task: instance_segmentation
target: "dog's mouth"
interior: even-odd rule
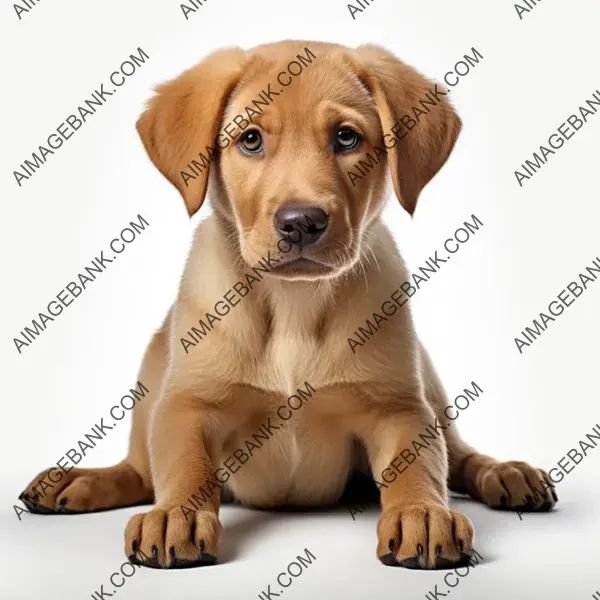
[[[310,271],[317,270],[325,268],[330,268],[324,264],[314,260],[302,256],[282,264],[276,266],[276,269],[281,270],[293,270]]]
[[[276,243],[271,241],[267,242],[265,251],[265,241],[260,241],[261,250],[255,249],[249,243],[245,251],[241,250],[247,264],[252,265],[268,254],[272,259],[268,260],[269,272],[273,277],[291,281],[298,280],[310,281],[334,278],[344,271],[350,261],[346,260],[340,264],[339,258],[347,258],[338,246],[333,248],[319,244],[311,243],[305,244],[303,238],[293,239],[290,235],[278,239]]]

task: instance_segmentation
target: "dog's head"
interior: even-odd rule
[[[281,260],[271,274],[289,279],[333,278],[353,266],[366,248],[366,233],[382,207],[388,165],[396,195],[404,208],[412,215],[421,190],[445,163],[460,131],[461,121],[447,101],[443,90],[383,49],[367,45],[354,50],[331,44],[288,41],[258,47],[248,52],[236,48],[215,52],[173,81],[162,85],[137,123],[138,132],[153,163],[182,194],[190,216],[200,208],[205,197],[210,173],[216,211],[234,226],[242,255],[248,264],[255,264],[270,251]]]

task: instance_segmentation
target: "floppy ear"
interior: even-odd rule
[[[411,67],[403,63],[383,48],[369,45],[359,47],[356,51],[364,68],[360,76],[371,92],[377,105],[384,134],[391,133],[393,128],[398,131],[398,137],[403,137],[388,151],[391,174],[395,193],[402,206],[412,215],[421,191],[445,163],[451,152],[461,128],[461,120],[445,97],[446,90],[430,81]],[[423,98],[428,104],[419,104]],[[422,112],[413,112],[413,107]],[[401,121],[406,114],[410,117]]]
[[[247,55],[239,47],[214,52],[197,65],[181,74],[178,78],[157,87],[156,93],[137,122],[136,127],[148,155],[155,166],[181,192],[190,217],[199,209],[203,202],[207,189],[209,170],[208,166],[198,174],[194,175],[192,170],[185,167],[193,160],[200,160],[199,153],[203,153],[211,163],[216,146],[215,139],[226,101],[241,76]]]

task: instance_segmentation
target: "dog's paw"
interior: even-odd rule
[[[94,511],[94,500],[100,492],[95,481],[81,469],[74,468],[66,473],[54,467],[38,474],[30,483],[20,495],[19,498],[31,513],[46,514],[64,514]]]
[[[146,513],[138,513],[129,520],[125,532],[125,553],[132,563],[153,568],[187,568],[215,564],[217,557],[221,525],[216,514],[208,511],[197,511],[186,516],[180,506],[169,508],[156,508]]]
[[[505,510],[515,510],[520,512],[547,511],[552,509],[558,500],[552,483],[547,473],[540,469],[535,469],[527,463],[519,461],[510,461],[494,464],[480,476],[479,491],[484,502],[491,508]]]
[[[377,526],[378,540],[377,556],[386,566],[400,566],[413,569],[441,569],[452,568],[468,564],[473,551],[474,529],[470,519],[458,512],[437,504],[420,504],[387,509],[382,515]]]

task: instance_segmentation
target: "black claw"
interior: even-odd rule
[[[182,559],[174,559],[173,563],[172,563],[170,568],[179,569],[193,568],[196,567],[209,566],[214,564],[217,562],[217,558],[215,556],[207,554],[203,554],[200,558],[196,560]]]
[[[169,550],[169,554],[171,559],[175,561],[176,555],[174,546],[171,546]]]
[[[506,506],[508,503],[508,497],[507,499],[506,495],[502,495],[500,499],[501,504],[504,506]]]
[[[461,552],[461,557],[459,562],[454,564],[454,567],[459,568],[457,567],[466,566],[470,566],[471,562],[472,556],[468,555],[463,552]]]
[[[551,489],[551,494],[554,501],[554,502],[558,502],[558,499],[556,494],[553,489],[552,491]]]
[[[521,505],[510,507],[500,507],[500,509],[513,510],[521,513],[542,512],[547,512],[551,510],[552,506],[551,502],[547,501],[537,506],[529,502]]]
[[[137,542],[135,539],[132,543],[132,552],[135,554],[137,550],[138,546]]]
[[[19,500],[23,500],[26,496],[25,492],[22,492],[19,496],[18,498]]]
[[[380,560],[384,565],[389,566],[399,566],[399,564],[392,553],[380,557]]]
[[[133,541],[132,544],[132,548],[134,548],[134,554],[129,557],[130,562],[133,564],[150,568],[159,569],[166,567],[160,565],[158,558],[159,554],[158,547],[155,545],[152,546],[151,551],[152,556],[150,557],[146,556],[141,550],[138,550],[137,542]],[[142,559],[138,558],[138,552],[144,558]]]
[[[454,568],[458,566],[460,566],[460,564],[444,558],[438,558],[436,559],[435,568],[438,569],[449,569]]]
[[[200,540],[198,545],[201,553],[203,553],[205,548],[205,545],[204,540]]]
[[[59,505],[60,507],[64,507],[66,504],[68,500],[69,499],[65,497],[60,500]]]
[[[410,569],[420,569],[422,568],[420,564],[419,559],[418,557],[410,557],[412,558],[405,559],[400,561],[400,566]]]
[[[420,544],[417,544],[417,556],[421,556],[424,554],[424,550],[422,544],[418,543]]]
[[[442,547],[441,545],[437,545],[435,549],[436,556],[439,557],[441,556],[442,552]]]
[[[30,512],[34,514],[58,514],[55,510],[49,508],[32,501],[29,497],[24,502],[25,505]]]
[[[394,546],[395,544],[394,539],[390,539],[389,542],[388,547],[391,553],[395,552],[394,551]]]
[[[526,495],[525,500],[527,505],[530,506],[534,506],[534,501],[533,496],[529,495]]]
[[[461,538],[458,542],[458,548],[460,553],[463,554],[464,542]]]

